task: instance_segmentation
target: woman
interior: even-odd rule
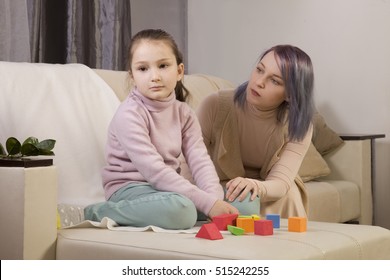
[[[244,200],[249,195],[251,200],[260,197],[261,205],[261,214],[274,213],[279,213],[283,219],[292,216],[307,217],[307,197],[304,185],[298,175],[298,171],[311,142],[313,128],[311,123],[314,110],[313,97],[314,74],[310,57],[304,52],[298,48],[290,45],[277,45],[264,52],[252,73],[248,82],[241,85],[235,90],[224,90],[205,98],[198,108],[197,114],[200,122],[205,143],[216,168],[221,182],[226,186],[225,193],[225,200],[234,203]]]

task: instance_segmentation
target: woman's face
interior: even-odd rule
[[[162,100],[169,96],[174,90],[177,83],[181,79],[184,72],[184,65],[182,64],[177,65],[176,57],[168,44],[164,42],[148,40],[142,40],[134,49],[131,69],[132,77],[139,92],[148,98],[154,100]]]
[[[285,85],[278,65],[275,57],[274,52],[269,52],[259,62],[256,67],[252,72],[247,88],[246,93],[246,98],[247,102],[251,104],[260,110],[271,110],[276,108],[286,100]]]

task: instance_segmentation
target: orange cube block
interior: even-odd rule
[[[306,232],[307,230],[307,218],[303,217],[289,217],[288,220],[288,231],[293,232]]]
[[[251,217],[241,217],[239,216],[236,220],[236,226],[244,229],[245,233],[253,233],[254,231],[254,219]]]

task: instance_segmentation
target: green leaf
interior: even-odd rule
[[[41,150],[40,148],[39,153],[41,155],[45,155],[50,156],[54,155],[54,152],[50,150]]]
[[[37,148],[40,148],[38,149],[42,151],[45,150],[50,151],[54,148],[56,141],[52,139],[47,139],[42,141],[36,144]]]
[[[9,155],[15,155],[19,154],[21,149],[21,145],[19,141],[14,137],[11,137],[7,139],[6,144],[6,148]]]
[[[36,156],[40,154],[40,152],[38,148],[33,144],[29,143],[26,143],[21,146],[21,154],[24,156]]]
[[[0,142],[0,156],[6,156],[6,153],[4,148]]]
[[[28,138],[24,141],[22,145],[28,143],[30,143],[34,145],[35,146],[39,143],[38,139],[35,137],[30,137]]]

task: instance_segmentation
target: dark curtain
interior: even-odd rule
[[[66,63],[67,42],[67,27],[68,25],[66,12],[67,10],[67,1],[55,1],[43,0],[42,26],[43,44],[43,51],[42,56],[43,62],[52,63]]]
[[[87,1],[67,0],[58,0],[54,1],[46,0],[28,0],[30,35],[30,41],[32,57],[32,62],[57,63],[81,63],[93,68],[119,70],[126,70],[127,50],[128,45],[131,38],[131,23],[130,0],[91,0]]]
[[[29,39],[29,31],[27,9],[27,5],[25,1],[5,0],[0,0],[0,61],[29,62],[31,61],[31,57]]]

